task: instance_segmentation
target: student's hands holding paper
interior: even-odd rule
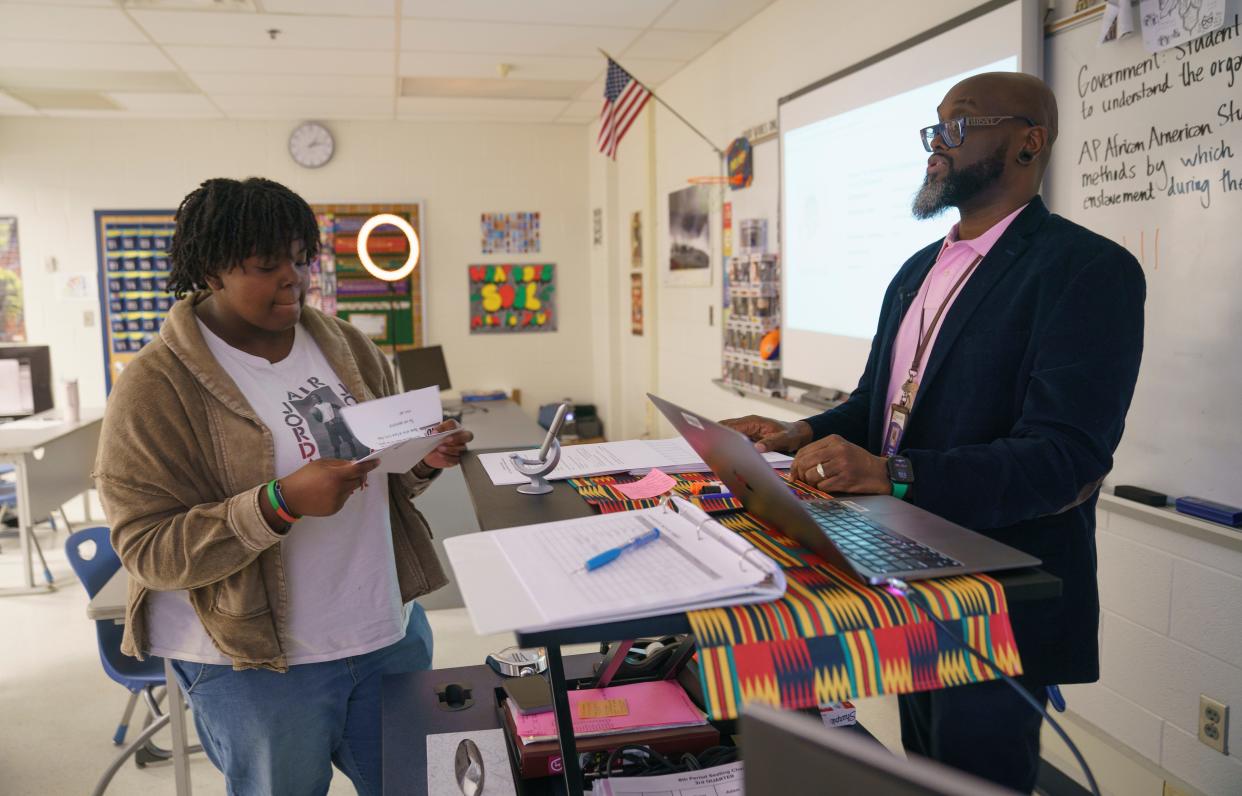
[[[892,487],[889,478],[885,459],[871,454],[865,449],[847,441],[838,435],[831,435],[820,440],[808,444],[798,450],[791,468],[791,474],[799,480],[829,494],[841,493],[862,494],[890,494]]]
[[[292,474],[280,479],[281,491],[290,511],[297,515],[328,516],[336,514],[343,506],[351,494],[363,485],[368,474],[380,464],[378,460],[359,462],[323,458],[310,462]]]
[[[473,438],[473,432],[464,429],[443,439],[437,447],[421,461],[425,466],[438,469],[445,469],[458,465],[467,445]],[[456,427],[456,421],[446,420],[435,427],[434,432],[438,433]]]
[[[755,415],[749,415],[744,417],[724,420],[720,421],[722,425],[742,433],[754,442],[756,449],[762,452],[777,452],[793,454],[803,446],[811,442],[813,433],[809,425],[803,421],[796,421],[788,423]]]

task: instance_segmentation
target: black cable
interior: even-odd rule
[[[1060,725],[1036,699],[1015,680],[995,665],[990,658],[980,653],[962,639],[944,622],[935,615],[925,597],[903,581],[896,578],[889,578],[886,582],[887,587],[893,592],[908,599],[917,611],[919,606],[935,624],[993,672],[1007,683],[1034,709],[1041,714],[1069,748],[1085,775],[1093,796],[1101,796],[1098,786],[1090,768],[1077,747]],[[921,604],[916,604],[914,596],[917,596]]]

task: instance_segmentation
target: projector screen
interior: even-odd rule
[[[951,85],[972,74],[989,71],[1024,71],[1039,75],[1042,40],[1037,1],[1014,0],[991,4],[916,41],[899,46],[870,63],[829,78],[781,100],[778,113],[781,147],[780,233],[783,262],[782,358],[784,379],[805,385],[852,391],[863,371],[888,282],[911,254],[944,235],[958,219],[956,210],[919,222],[910,213],[911,200],[924,179],[927,156],[917,134],[921,128],[937,122],[936,108]]]

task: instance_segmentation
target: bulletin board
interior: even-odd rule
[[[174,301],[167,291],[170,268],[167,252],[174,228],[174,210],[98,210],[94,213],[101,325],[106,387],[109,392],[114,379],[143,346],[155,337]]]
[[[404,204],[334,204],[312,205],[318,221],[321,235],[321,255],[311,266],[311,282],[307,299],[309,305],[353,323],[382,348],[402,350],[423,346],[425,331],[423,271],[426,247],[423,236],[421,203]],[[420,241],[419,263],[409,277],[394,283],[376,279],[367,272],[358,256],[357,243],[358,233],[365,221],[376,214],[393,214],[408,221]],[[381,225],[370,234],[367,248],[373,262],[382,269],[395,270],[405,263],[409,254],[410,244],[403,232],[392,225]]]

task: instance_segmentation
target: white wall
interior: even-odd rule
[[[59,278],[45,270],[46,259],[56,257],[61,272],[96,273],[93,210],[173,208],[206,177],[263,175],[286,184],[311,202],[425,202],[424,260],[429,343],[443,344],[455,388],[522,388],[526,410],[564,396],[592,400],[589,243],[588,178],[580,126],[333,122],[338,152],[329,165],[313,172],[294,165],[285,151],[290,122],[129,121],[0,117],[0,215],[17,215],[25,291],[28,340],[52,345],[55,377],[78,376],[85,405],[103,403],[104,384],[97,300],[62,302],[55,297]],[[468,329],[467,264],[482,262],[546,262],[558,264],[558,332],[532,335],[471,336]],[[543,252],[538,255],[480,256],[479,214],[483,211],[541,211]],[[85,311],[93,312],[93,325],[84,325]]]

